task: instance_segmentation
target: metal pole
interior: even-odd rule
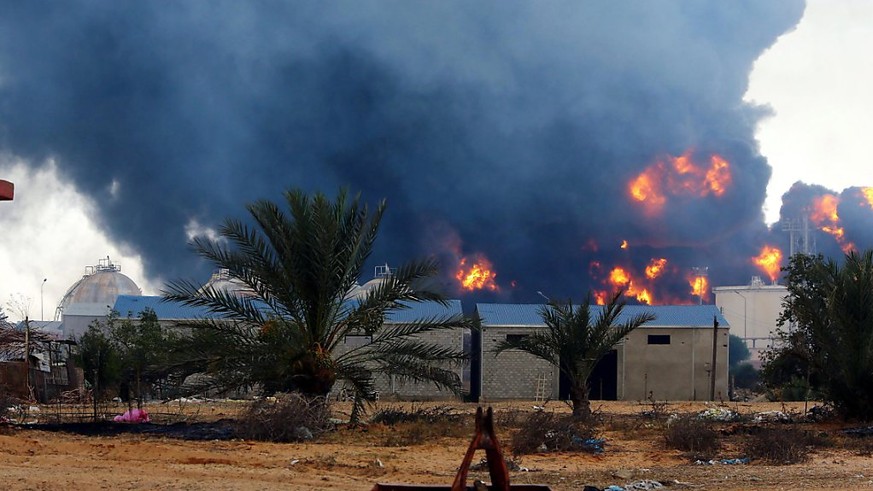
[[[712,355],[711,371],[710,376],[711,377],[710,384],[710,401],[714,401],[715,394],[716,374],[717,348],[718,339],[717,335],[717,331],[719,324],[715,315],[713,318],[713,332]]]
[[[24,352],[24,363],[26,371],[26,386],[28,393],[28,395],[32,393],[31,381],[30,366],[30,321],[27,315],[24,319],[25,327]]]
[[[41,314],[41,321],[44,321],[44,311],[43,294],[44,286],[48,278],[44,278],[43,282],[41,284],[40,290],[41,290],[40,294]]]

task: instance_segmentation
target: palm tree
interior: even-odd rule
[[[846,418],[873,420],[873,249],[863,252],[850,251],[842,263],[819,256],[794,255],[787,270],[789,296],[784,301],[779,324],[792,326],[790,330],[779,332],[781,342],[767,353],[763,370],[771,385],[783,385],[791,377],[805,377],[807,387],[811,383],[822,392],[822,397],[833,405]]]
[[[359,300],[349,296],[373,247],[385,205],[382,200],[373,212],[342,190],[333,202],[321,193],[309,197],[298,189],[284,192],[288,214],[273,202],[262,200],[246,206],[256,227],[230,218],[219,229],[220,240],[198,237],[191,243],[196,252],[246,286],[242,295],[188,281],[171,282],[164,294],[166,300],[204,309],[210,314],[186,325],[191,332],[177,348],[178,366],[190,373],[206,373],[207,387],[224,390],[245,387],[260,387],[264,392],[295,391],[307,396],[326,396],[339,378],[354,386],[357,406],[373,397],[373,373],[387,373],[418,382],[428,381],[458,393],[461,381],[449,367],[466,361],[463,351],[427,342],[424,334],[433,331],[467,327],[468,322],[460,316],[438,316],[400,324],[383,324],[388,314],[426,300],[447,304],[441,295],[419,286],[439,272],[433,259],[410,263],[392,272]],[[371,335],[370,343],[341,352],[346,335]]]
[[[597,363],[624,337],[637,328],[655,319],[654,313],[643,313],[631,316],[621,316],[626,303],[621,300],[624,292],[620,289],[612,297],[609,303],[602,307],[592,306],[590,294],[582,306],[574,306],[570,300],[564,303],[550,301],[540,312],[547,329],[522,337],[508,339],[497,345],[497,354],[510,349],[517,349],[531,354],[546,361],[559,369],[569,382],[574,417],[583,420],[589,419],[591,413],[590,409],[588,380]]]

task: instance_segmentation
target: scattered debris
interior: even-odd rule
[[[738,418],[739,414],[729,409],[721,407],[712,407],[698,413],[697,418],[712,421],[732,421]]]
[[[751,459],[747,457],[742,458],[723,459],[717,460],[697,460],[693,463],[696,465],[741,465],[750,463]]]
[[[591,438],[583,439],[579,437],[574,435],[571,440],[573,445],[581,449],[594,452],[596,454],[602,453],[604,451],[605,439],[603,438]]]
[[[843,433],[850,436],[861,437],[866,437],[873,436],[873,426],[864,427],[852,428],[842,430],[842,434]]]
[[[664,488],[664,485],[657,481],[651,480],[642,480],[625,485],[624,488],[627,491],[633,491],[640,490],[644,491],[649,490],[655,490]]]
[[[753,422],[757,423],[770,422],[777,422],[784,423],[791,422],[793,418],[788,414],[784,412],[780,411],[766,411],[764,412],[756,413],[753,417]]]
[[[531,472],[531,469],[520,465],[519,463],[512,459],[504,458],[504,460],[508,471],[525,472]],[[479,463],[471,465],[468,469],[475,471],[481,471],[488,470],[489,468],[488,462],[487,458],[482,458]]]
[[[807,414],[807,418],[811,421],[821,421],[831,419],[833,416],[833,409],[828,406],[814,406],[809,410]]]
[[[627,484],[626,486],[615,485],[611,485],[603,489],[602,491],[625,491],[648,490],[662,489],[664,487],[660,482],[645,480]],[[585,486],[584,491],[601,491],[600,489],[593,486]]]

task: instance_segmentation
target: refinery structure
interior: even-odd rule
[[[614,247],[622,252],[612,264],[592,259],[587,270],[594,284],[589,293],[593,304],[603,304],[614,290],[623,289],[630,303],[628,311],[650,310],[657,319],[623,339],[598,365],[591,379],[591,398],[641,400],[650,398],[698,400],[729,396],[729,335],[740,337],[751,352],[753,365],[759,367],[763,351],[773,346],[779,317],[788,289],[777,282],[786,259],[778,247],[766,243],[747,263],[758,271],[747,284],[711,286],[710,266],[679,267],[666,257],[655,256],[643,261],[630,261],[638,246],[624,239]],[[539,315],[546,303],[477,302],[465,309],[460,298],[441,306],[425,302],[386,317],[386,324],[424,319],[436,313],[458,315],[473,314],[482,320],[480,331],[443,333],[434,343],[465,350],[470,356],[470,366],[457,372],[469,397],[482,401],[503,399],[566,398],[566,382],[554,368],[528,354],[511,351],[496,357],[494,349],[501,341],[547,328]],[[166,302],[159,296],[145,296],[134,281],[122,273],[121,266],[107,257],[86,268],[84,275],[70,286],[57,307],[53,321],[33,322],[33,326],[64,342],[75,342],[91,325],[104,321],[113,310],[123,317],[137,318],[146,308],[155,311],[162,325],[172,329],[176,324],[213,315],[202,310]],[[500,284],[493,264],[482,254],[459,257],[450,277],[459,296],[482,292],[500,298],[516,283]],[[375,382],[381,393],[404,399],[428,399],[452,397],[438,389],[420,384],[402,383],[387,374]],[[663,168],[655,166],[633,182],[633,196],[655,214],[660,206],[654,181]],[[815,244],[809,219],[782,224],[790,236],[791,253],[813,254]],[[240,295],[253,294],[226,270],[217,270],[202,286]],[[395,272],[387,264],[376,266],[373,277],[348,291],[348,299],[361,298]],[[708,172],[715,177],[699,192],[720,194],[727,162],[713,155]],[[349,336],[343,349],[352,349],[356,343],[367,342],[366,337]],[[834,228],[818,228],[840,239]],[[822,201],[820,208],[826,210],[833,203]],[[546,301],[551,301],[541,290],[536,293]]]

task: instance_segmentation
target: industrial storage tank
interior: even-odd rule
[[[100,260],[96,266],[90,266],[86,268],[86,273],[83,277],[70,287],[59,304],[55,318],[61,318],[63,335],[66,339],[79,338],[87,330],[89,325],[96,320],[104,321],[119,295],[142,295],[142,291],[133,280],[121,273],[121,267],[107,257]]]
[[[252,295],[253,293],[250,288],[237,278],[232,277],[229,270],[223,268],[215,271],[201,289],[201,291],[208,289],[240,295]]]

